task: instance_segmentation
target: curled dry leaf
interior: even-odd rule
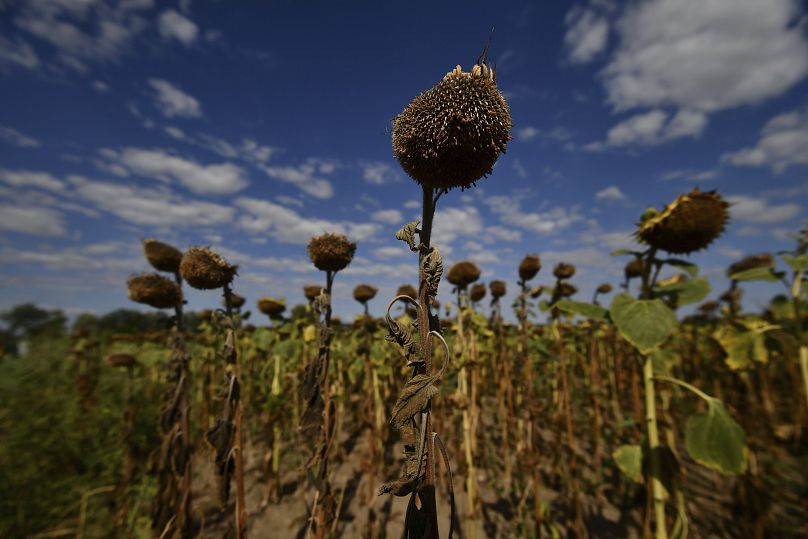
[[[431,376],[423,374],[418,374],[408,381],[404,387],[393,409],[391,423],[395,427],[399,429],[403,428],[406,424],[408,420],[417,414],[425,411],[428,405],[429,401],[438,391],[434,384],[439,376]]]

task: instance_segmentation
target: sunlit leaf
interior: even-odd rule
[[[790,266],[792,270],[796,272],[808,270],[808,254],[802,255],[781,254],[780,256],[784,262]]]
[[[736,273],[730,276],[731,279],[737,281],[765,281],[774,282],[779,281],[783,274],[779,273],[768,267],[758,267]]]
[[[572,314],[580,315],[589,318],[597,320],[605,320],[608,313],[608,311],[602,307],[583,302],[579,302],[570,300],[560,300],[553,305],[563,311]]]
[[[686,280],[664,286],[655,287],[654,292],[658,295],[669,295],[674,298],[678,306],[682,306],[699,302],[708,296],[711,290],[710,282],[706,278],[702,277],[700,278]]]
[[[415,240],[415,234],[418,230],[417,228],[421,220],[417,220],[404,225],[396,234],[396,238],[407,243],[411,251],[416,252],[417,250],[417,246]]]
[[[648,353],[667,339],[676,327],[678,322],[674,313],[661,300],[637,300],[625,293],[616,296],[611,303],[609,311],[611,317],[621,334],[642,353]]]

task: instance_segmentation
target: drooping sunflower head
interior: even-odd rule
[[[222,257],[207,247],[192,247],[183,254],[180,266],[180,273],[183,279],[191,286],[198,289],[217,289],[230,284],[237,273],[237,266],[230,264]]]
[[[474,65],[470,72],[464,72],[460,66],[447,73],[441,81],[415,98],[393,121],[392,142],[394,153],[404,170],[417,182],[423,186],[437,189],[468,188],[485,175],[490,174],[497,159],[511,139],[509,132],[512,126],[509,107],[496,85],[494,68],[484,65]]]
[[[672,254],[689,254],[704,249],[722,234],[729,217],[729,205],[716,191],[702,192],[697,188],[687,194],[679,196],[662,211],[648,217],[638,225],[638,230],[635,235],[639,241]]]
[[[133,301],[151,306],[160,309],[178,307],[182,302],[182,293],[179,286],[174,281],[156,273],[142,273],[144,274],[134,275],[127,280],[128,292],[129,298]]]
[[[626,279],[631,279],[639,277],[642,275],[644,266],[642,259],[636,258],[627,263],[624,268],[624,275]]]
[[[771,254],[767,253],[761,253],[747,256],[740,260],[730,265],[727,270],[727,277],[731,278],[733,275],[756,268],[774,268],[774,260]]]
[[[182,258],[182,254],[179,250],[172,246],[154,239],[147,239],[143,241],[143,248],[144,254],[149,263],[157,270],[174,273],[178,273],[180,264]]]
[[[481,272],[479,267],[475,263],[465,260],[453,264],[446,273],[446,278],[450,284],[461,289],[465,289],[469,285],[473,283],[479,279]]]
[[[341,270],[348,266],[354,255],[356,248],[356,243],[350,242],[345,235],[330,233],[325,233],[318,236],[312,237],[309,241],[307,248],[310,259],[318,270],[335,272]]]
[[[598,294],[607,294],[611,293],[612,289],[612,288],[611,284],[607,283],[602,283],[604,284],[599,285],[596,290]]]
[[[257,302],[257,306],[259,311],[273,319],[279,318],[286,309],[285,302],[282,300],[269,297],[262,297]]]
[[[406,284],[401,286],[397,289],[396,296],[406,295],[410,297],[416,299],[418,295],[418,292],[415,287],[411,285]]]

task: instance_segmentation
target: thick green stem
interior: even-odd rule
[[[652,361],[650,357],[644,357],[643,374],[646,411],[646,423],[650,453],[651,469],[651,481],[655,520],[655,539],[667,539],[665,511],[664,489],[660,479],[661,475],[660,446],[656,410],[654,381]]]

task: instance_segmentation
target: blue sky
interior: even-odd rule
[[[808,197],[808,39],[805,3],[786,0],[655,0],[627,3],[598,0],[582,3],[372,2],[336,3],[188,1],[2,0],[0,8],[0,309],[27,300],[73,313],[131,306],[124,287],[127,274],[150,269],[140,253],[140,238],[155,237],[182,247],[208,244],[242,267],[234,288],[252,301],[263,294],[301,302],[303,284],[323,280],[306,258],[307,238],[326,230],[346,233],[360,245],[353,264],[337,278],[337,313],[347,316],[359,311],[349,294],[360,281],[381,287],[372,309],[379,314],[397,286],[416,282],[416,262],[393,232],[418,215],[420,188],[400,170],[390,148],[390,121],[416,95],[435,83],[458,63],[468,71],[492,34],[489,56],[498,66],[498,83],[512,109],[514,139],[492,173],[473,190],[448,193],[439,203],[434,239],[448,264],[467,257],[481,264],[484,279],[505,278],[515,290],[516,266],[526,253],[540,253],[545,266],[535,283],[549,283],[552,265],[562,260],[577,264],[581,300],[601,282],[619,283],[625,260],[608,256],[612,249],[632,246],[631,233],[644,207],[662,205],[694,187],[718,190],[733,203],[729,228],[708,251],[691,256],[713,283],[714,296],[726,289],[725,266],[746,254],[792,248],[788,234],[801,228]],[[771,284],[751,286],[745,305],[754,310],[780,289]],[[192,309],[218,303],[215,292],[188,292]],[[451,286],[443,283],[440,299],[447,300]]]

